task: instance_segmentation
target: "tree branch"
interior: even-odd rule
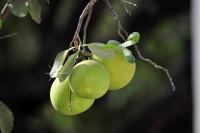
[[[159,69],[165,72],[169,80],[172,87],[173,91],[175,91],[175,86],[173,82],[172,78],[168,70],[167,68],[166,70],[166,68],[159,65],[154,62],[153,61],[142,56],[140,51],[137,46],[138,45],[134,45],[135,50],[137,53],[139,58],[148,63],[152,65],[157,69]]]
[[[91,9],[92,11],[93,7],[98,0],[90,0],[88,4],[86,6],[79,18],[79,20],[75,33],[73,38],[71,42],[69,47],[71,47],[74,42],[74,46],[78,46],[78,42],[79,44],[78,40],[78,36],[76,35],[79,35],[82,25],[84,19],[90,11]],[[88,21],[87,19],[88,22],[85,23],[89,23],[90,17]],[[87,30],[86,28],[85,31]],[[87,25],[86,26],[87,28]]]
[[[159,65],[151,60],[147,58],[143,57],[139,49],[138,49],[137,45],[134,45],[134,48],[139,58],[144,61],[150,64],[156,68],[157,69],[159,69],[165,72],[172,87],[173,91],[175,91],[175,86],[173,82],[172,78],[168,70],[167,68],[166,70],[166,68]],[[109,1],[108,0],[104,0],[104,1],[109,8],[115,21],[117,22],[118,26],[118,33],[123,40],[126,41],[125,37],[126,38],[127,38],[129,34],[128,33],[122,25],[118,17],[118,15],[112,7]]]
[[[110,12],[111,12],[114,19],[116,21],[118,25],[118,33],[123,40],[126,41],[126,38],[127,38],[129,34],[128,33],[122,25],[119,19],[118,18],[118,14],[115,12],[110,3],[108,0],[104,0],[107,5],[109,8]],[[124,37],[125,35],[126,37]]]
[[[98,0],[90,0],[88,4],[87,4],[79,18],[78,24],[73,38],[71,42],[69,47],[72,47],[72,44],[74,44],[74,47],[78,47],[78,46],[81,42],[79,35],[81,30],[84,18],[87,16],[87,19],[84,26],[83,43],[86,43],[86,39],[87,29],[91,16],[93,8],[93,7]],[[157,69],[159,69],[165,72],[168,78],[173,89],[174,92],[175,90],[175,86],[173,82],[172,78],[169,72],[166,68],[159,65],[151,60],[147,58],[143,57],[140,51],[137,46],[138,45],[134,45],[134,48],[139,58],[144,61],[150,64],[156,68]],[[118,33],[121,38],[125,41],[128,39],[126,39],[129,35],[128,33],[122,25],[119,19],[118,15],[112,7],[109,1],[110,0],[104,0],[104,1],[109,8],[110,12],[111,12],[114,19],[117,22],[118,26]],[[123,2],[130,4],[128,1],[123,0]]]
[[[120,1],[125,3],[136,7],[137,5],[137,4],[124,0],[122,0]]]
[[[16,32],[17,33],[13,33],[5,35],[0,37],[0,40],[5,39],[16,36],[18,33]]]
[[[83,43],[86,43],[87,35],[87,30],[89,22],[90,21],[93,9],[94,8],[90,8],[87,19],[85,23],[84,30],[83,39]]]
[[[1,12],[0,17],[1,20],[4,21],[5,21],[5,20],[9,14],[10,12],[8,8],[8,4],[7,2]]]

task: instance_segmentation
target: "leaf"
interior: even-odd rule
[[[109,49],[107,49],[111,47],[108,45],[106,45],[102,43],[92,43],[88,44],[88,46],[89,50],[93,53],[91,54],[94,54],[100,57],[104,57],[103,58],[111,56],[113,53],[113,51]]]
[[[50,3],[49,0],[46,0],[48,4]]]
[[[26,0],[8,0],[8,4],[9,2],[8,7],[8,8],[12,14],[18,17],[22,18],[26,16],[28,12],[28,2],[27,4]]]
[[[137,32],[132,32],[134,33],[130,34],[127,40],[130,41],[132,41],[133,44],[135,44],[139,42],[140,38],[140,34]]]
[[[127,41],[123,43],[119,46],[126,47],[128,47],[134,45],[132,44],[136,44],[131,41]]]
[[[76,62],[76,60],[78,56],[78,52],[73,54],[72,54],[67,60],[63,66],[59,71],[58,73],[58,77],[61,81],[65,80],[65,79],[71,72]]]
[[[124,56],[127,60],[129,63],[135,63],[135,57],[133,56],[131,51],[125,48],[123,50]]]
[[[109,40],[107,43],[107,45],[120,45],[120,42],[119,42],[115,40]]]
[[[56,78],[58,74],[58,72],[61,68],[65,60],[67,55],[68,55],[69,51],[70,50],[66,50],[59,52],[56,56],[54,63],[49,75],[50,75],[51,78]]]
[[[36,23],[40,23],[41,21],[41,6],[39,2],[37,1],[39,0],[27,0],[28,4],[28,10],[32,18]]]
[[[0,131],[3,133],[11,133],[11,132],[13,128],[14,118],[12,113],[8,107],[2,102],[0,100]]]

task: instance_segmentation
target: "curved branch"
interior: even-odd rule
[[[169,80],[172,87],[173,91],[175,91],[175,86],[173,82],[172,78],[168,70],[167,68],[166,70],[166,68],[159,65],[151,60],[146,58],[142,56],[140,51],[137,46],[138,45],[134,45],[135,50],[138,55],[139,58],[148,63],[152,65],[157,69],[159,69],[165,72]]]
[[[137,46],[138,45],[134,45],[134,48],[139,58],[144,61],[150,64],[156,68],[157,69],[159,69],[165,72],[172,87],[173,91],[175,91],[175,86],[173,82],[172,78],[168,70],[167,68],[166,70],[166,68],[159,65],[151,60],[147,58],[143,57],[140,51]],[[126,38],[127,38],[129,34],[128,33],[122,25],[118,17],[118,15],[112,7],[109,1],[108,0],[104,0],[104,1],[109,8],[115,21],[117,22],[118,26],[118,33],[123,40],[126,41],[125,37]]]

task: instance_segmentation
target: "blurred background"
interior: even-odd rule
[[[174,93],[164,72],[156,70],[149,64],[140,60],[133,49],[131,49],[137,60],[137,68],[136,75],[128,86],[123,89],[116,91],[108,92],[107,95],[97,100],[93,106],[86,112],[76,116],[70,117],[61,115],[54,110],[51,105],[49,95],[51,85],[53,80],[49,81],[49,76],[44,74],[50,71],[49,65],[52,65],[55,57],[58,52],[67,48],[72,38],[77,25],[78,19],[88,0],[77,1],[69,0],[52,0],[48,6],[45,1],[41,1],[43,13],[42,16],[42,23],[39,25],[32,21],[29,16],[23,19],[20,19],[11,15],[7,19],[2,30],[0,32],[0,36],[10,33],[19,33],[15,36],[7,39],[0,40],[0,99],[10,107],[14,114],[15,122],[13,133],[89,133],[130,133],[134,132],[139,133],[192,133],[192,107],[191,68],[190,51],[191,47],[190,32],[190,0],[175,0],[171,1],[149,0],[128,0],[137,4],[137,7],[125,4],[129,11],[128,15],[123,5],[117,0],[112,0],[112,4],[114,8],[119,14],[121,22],[129,33],[136,31],[141,33],[141,40],[138,46],[144,56],[149,58],[170,70],[177,89]],[[99,0],[94,9],[88,30],[87,42],[106,42],[109,40],[117,40],[122,42],[117,33],[117,25],[104,2]],[[0,9],[2,9],[6,1],[0,1]]]

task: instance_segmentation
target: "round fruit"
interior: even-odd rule
[[[83,112],[89,109],[90,108],[94,101],[93,99],[84,99],[77,96],[72,93],[71,94],[71,105],[70,103],[70,95],[69,78],[67,78],[63,81],[62,82],[58,79],[60,78],[56,78],[51,87],[50,94],[50,96],[51,102],[54,108],[59,112],[65,115],[75,115]],[[69,107],[70,104],[71,106]],[[71,111],[70,109],[71,107]]]
[[[106,93],[109,88],[110,81],[109,74],[105,67],[101,64],[93,60],[86,60],[77,64],[73,69],[69,79],[70,84],[70,88],[71,86],[73,92],[78,96],[84,98],[96,99],[101,97]]]
[[[109,72],[110,78],[110,90],[114,90],[122,88],[128,84],[132,79],[135,73],[136,67],[136,63],[129,63],[126,58],[125,58],[121,47],[117,46],[113,46],[115,47],[106,47],[107,50],[111,50],[113,54],[110,56],[106,57],[102,57],[95,55],[93,55],[92,59],[97,61],[101,63],[106,67]]]

